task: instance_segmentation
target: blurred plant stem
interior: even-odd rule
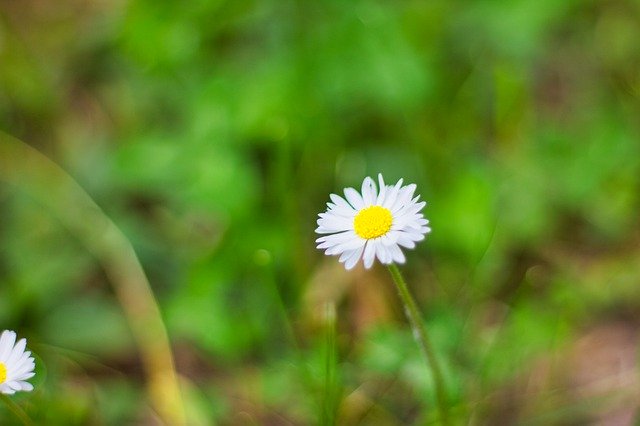
[[[334,302],[326,302],[324,318],[325,336],[325,369],[324,374],[325,378],[321,420],[321,424],[329,426],[335,425],[339,401],[339,392],[337,378],[337,360],[336,337],[336,310]]]
[[[398,291],[399,295],[404,306],[405,313],[408,319],[412,329],[413,335],[432,373],[436,395],[436,401],[440,415],[441,424],[449,426],[448,404],[445,386],[441,368],[429,339],[422,317],[401,273],[397,266],[392,263],[388,267]]]
[[[35,425],[32,421],[22,408],[17,404],[9,397],[3,394],[0,394],[0,397],[5,404],[9,409],[16,417],[20,419],[20,421],[23,425],[30,426]]]
[[[153,292],[131,244],[127,238],[71,176],[49,159],[28,145],[0,132],[0,178],[25,191],[45,206],[80,240],[84,243],[102,265],[113,286],[116,296],[124,311],[141,354],[148,381],[148,392],[153,407],[165,423],[171,425],[186,425],[185,412],[168,336]]]

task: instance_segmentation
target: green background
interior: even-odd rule
[[[345,272],[339,262],[315,249],[315,221],[330,196],[381,172],[389,183],[401,178],[418,185],[433,231],[408,257],[402,269],[424,315],[425,323],[444,367],[455,424],[577,424],[634,417],[640,385],[636,363],[640,301],[640,5],[633,0],[535,1],[198,0],[189,2],[148,0],[42,1],[0,1],[0,129],[45,154],[74,178],[130,240],[150,281],[170,335],[191,424],[348,424],[401,425],[434,422],[433,387],[411,336],[389,274],[382,266]],[[146,396],[143,366],[129,326],[101,264],[56,215],[20,185],[0,185],[0,328],[17,330],[39,358],[34,392],[11,398],[38,424],[153,424],[158,420]],[[327,302],[336,307],[335,334],[325,313]],[[76,206],[60,198],[58,208],[72,212]],[[2,425],[15,418],[2,407]],[[335,339],[336,358],[327,355]]]

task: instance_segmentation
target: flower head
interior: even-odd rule
[[[0,336],[0,392],[6,394],[13,394],[17,391],[29,391],[33,390],[33,386],[29,383],[24,381],[34,376],[35,363],[30,351],[25,351],[27,341],[23,338],[16,343],[16,333],[5,329]]]
[[[327,234],[316,240],[319,249],[325,249],[326,255],[339,255],[339,261],[345,264],[347,270],[352,269],[362,257],[365,268],[370,268],[376,257],[382,264],[404,263],[405,257],[400,247],[413,248],[416,241],[420,241],[431,229],[427,226],[429,222],[420,212],[427,203],[419,201],[419,195],[414,198],[415,184],[402,186],[402,178],[393,186],[385,185],[382,175],[378,174],[380,192],[370,177],[364,178],[361,194],[351,187],[344,190],[345,199],[333,193],[330,197],[332,202],[327,203],[328,211],[319,214],[317,234]]]

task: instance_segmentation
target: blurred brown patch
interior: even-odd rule
[[[343,265],[331,258],[318,268],[306,287],[307,291],[304,296],[304,310],[309,326],[314,327],[323,323],[324,307],[327,302],[335,303],[338,308],[338,329],[347,331],[351,338],[356,340],[374,325],[387,322],[393,317],[393,305],[397,304],[390,276],[388,280],[380,267],[375,267],[368,271],[360,264],[351,271],[345,271]]]
[[[604,324],[599,324],[581,334],[566,350],[538,359],[528,372],[487,399],[488,410],[482,424],[503,425],[537,424],[554,425],[587,425],[620,426],[634,425],[637,415],[640,390],[637,362],[637,349],[640,338],[637,326],[627,322],[614,321]]]

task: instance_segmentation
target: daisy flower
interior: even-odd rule
[[[0,336],[0,392],[6,394],[13,394],[17,391],[29,391],[33,390],[33,386],[29,383],[24,381],[34,376],[35,363],[30,351],[25,351],[26,345],[26,339],[22,338],[16,344],[16,333],[5,329]]]
[[[317,234],[327,234],[316,240],[318,249],[325,249],[326,255],[339,255],[339,261],[344,263],[346,270],[352,269],[362,257],[365,268],[370,268],[376,257],[382,264],[405,263],[405,257],[400,247],[411,248],[415,247],[415,242],[422,240],[431,229],[427,226],[429,222],[420,212],[427,203],[419,201],[420,195],[414,197],[416,184],[402,186],[402,178],[393,186],[385,185],[382,175],[378,174],[380,192],[370,177],[364,178],[361,194],[352,188],[346,188],[344,192],[345,198],[331,193],[327,211],[319,214]]]

